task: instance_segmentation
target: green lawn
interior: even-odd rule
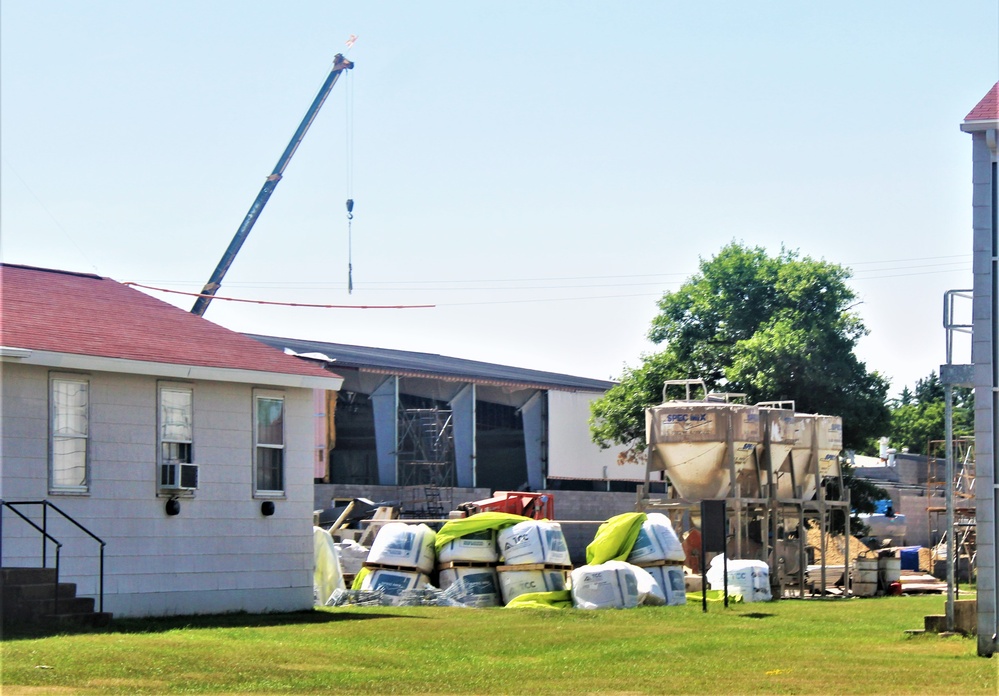
[[[577,694],[581,693],[996,694],[999,659],[977,658],[974,638],[906,637],[903,630],[921,627],[923,614],[943,612],[944,598],[935,595],[873,599],[791,601],[711,607],[705,616],[699,604],[617,611],[409,608],[354,608],[281,615],[236,615],[145,621],[116,620],[111,630],[46,637],[6,636],[2,646],[3,695],[67,693],[430,693]]]

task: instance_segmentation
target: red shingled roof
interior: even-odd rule
[[[998,81],[979,103],[966,116],[965,121],[995,120],[999,120],[999,83]]]
[[[315,377],[334,378],[338,377],[316,365],[284,353],[110,279],[94,275],[6,264],[0,264],[0,346],[35,350],[189,366],[248,370]]]

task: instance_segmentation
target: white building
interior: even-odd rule
[[[996,466],[998,401],[999,397],[999,342],[997,336],[999,305],[997,290],[999,255],[999,225],[997,221],[999,188],[997,184],[997,141],[999,137],[999,82],[966,117],[960,128],[972,135],[973,227],[973,266],[974,280],[972,358],[974,365],[975,405],[976,506],[978,587],[978,653],[989,657],[996,649],[997,618],[996,553],[996,485],[999,481]]]
[[[3,525],[0,566],[41,566],[41,535],[12,511],[11,504],[41,526],[43,505],[27,504],[46,500],[105,542],[104,610],[122,616],[301,610],[312,606],[312,539],[314,419],[313,390],[340,390],[342,379],[315,363],[287,355],[104,277],[2,264],[0,346],[0,511]],[[100,590],[100,544],[63,518],[55,508],[45,507],[45,530],[62,543],[60,581],[78,583],[78,594],[96,596]],[[55,547],[47,545],[47,563],[52,566]]]

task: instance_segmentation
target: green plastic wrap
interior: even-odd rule
[[[365,577],[371,573],[370,569],[364,566],[356,575],[352,583],[351,588],[353,590],[360,590]]]
[[[487,511],[463,518],[448,520],[437,533],[435,541],[436,550],[439,554],[441,549],[454,540],[478,532],[491,529],[499,530],[530,519],[523,516],[507,513]]]
[[[647,519],[647,514],[634,512],[621,514],[606,520],[598,529],[592,542],[587,546],[586,553],[587,565],[596,565],[612,560],[626,561],[635,543],[640,532],[642,523]]]
[[[560,590],[562,591],[538,592],[521,594],[509,602],[505,607],[512,608],[566,609],[574,607],[570,590]]]

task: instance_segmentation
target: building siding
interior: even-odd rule
[[[312,506],[313,410],[311,389],[284,389],[286,414],[285,497],[275,501],[275,515],[265,518],[253,493],[252,427],[252,384],[194,381],[194,462],[199,465],[199,487],[193,498],[181,498],[181,514],[172,518],[164,513],[166,497],[156,493],[156,446],[157,378],[101,372],[90,372],[90,492],[86,496],[49,494],[47,485],[48,399],[48,368],[6,362],[2,364],[2,432],[0,436],[0,493],[6,501],[49,499],[107,542],[105,565],[105,610],[126,616],[308,609],[312,604]],[[63,542],[61,579],[78,584],[81,596],[98,594],[98,544],[50,516],[51,533]],[[3,565],[40,565],[40,542],[31,530],[8,512],[4,516]]]

